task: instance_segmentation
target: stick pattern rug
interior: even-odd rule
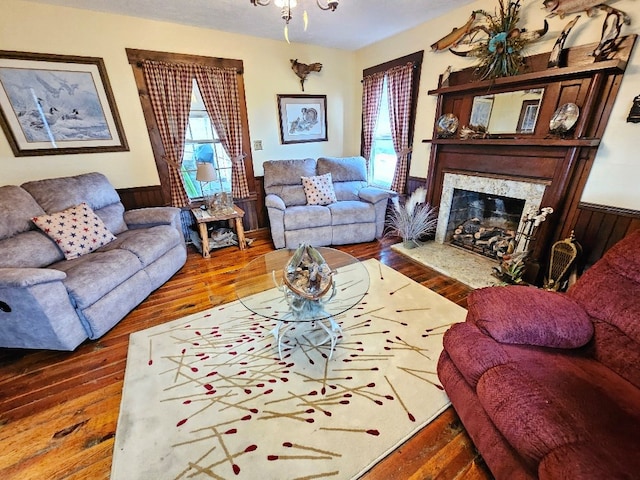
[[[236,301],[131,335],[121,407],[116,435],[111,480],[208,479],[355,479],[447,408],[449,402],[436,376],[436,363],[442,348],[442,335],[450,324],[464,320],[466,310],[373,259],[364,262],[370,277],[370,289],[358,306],[335,318],[344,330],[330,361],[329,345],[317,346],[303,334],[283,347],[283,359],[279,359],[276,342],[270,333],[275,323],[253,314]]]

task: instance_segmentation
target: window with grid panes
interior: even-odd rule
[[[216,171],[218,180],[203,184],[206,194],[211,195],[222,191],[231,192],[231,161],[224,149],[217,134],[204,105],[196,80],[194,80],[191,101],[189,120],[185,136],[185,143],[182,167],[182,176],[186,191],[190,199],[197,200],[204,198],[200,183],[196,179],[197,163],[212,163]]]

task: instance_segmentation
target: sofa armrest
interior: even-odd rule
[[[361,199],[370,203],[374,204],[382,200],[387,199],[393,196],[398,195],[394,192],[375,187],[368,186],[363,188],[359,190],[358,194]]]
[[[275,208],[283,211],[287,208],[282,198],[277,195],[273,194],[268,194],[265,198],[265,206],[269,208]]]
[[[479,329],[475,324],[466,322],[453,324],[445,333],[443,337],[443,343],[444,351],[451,359],[468,384],[475,389],[479,380],[485,372],[495,367],[509,363],[510,357],[501,344]]]
[[[129,210],[124,212],[124,219],[129,229],[146,228],[161,225],[180,225],[179,214],[180,216],[180,209],[175,207],[148,207],[144,208]]]
[[[588,343],[594,334],[593,323],[583,307],[566,295],[524,286],[508,286],[506,287],[489,287],[475,290],[468,296],[468,310],[467,321],[474,323],[483,332],[502,343],[528,345],[558,348],[579,348]]]
[[[0,347],[17,348],[49,349],[71,351],[89,337],[62,281],[67,275],[62,271],[50,268],[0,268]]]
[[[62,271],[48,268],[0,268],[0,288],[25,288],[40,284],[48,283],[62,280],[66,278],[66,274]]]

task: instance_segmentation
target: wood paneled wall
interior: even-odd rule
[[[568,237],[573,230],[577,240],[583,248],[583,264],[588,267],[597,261],[614,244],[632,232],[640,228],[640,211],[610,207],[582,202],[578,207],[577,220],[574,225],[564,225],[563,230],[564,238]]]
[[[156,186],[139,187],[122,189],[116,189],[126,210],[129,210],[137,208],[160,206],[164,206],[163,194],[161,186]]]

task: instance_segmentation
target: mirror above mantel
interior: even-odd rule
[[[491,134],[530,134],[534,132],[544,92],[543,88],[521,90],[487,95],[475,96],[473,100],[472,109],[469,124],[476,129],[481,129]]]

